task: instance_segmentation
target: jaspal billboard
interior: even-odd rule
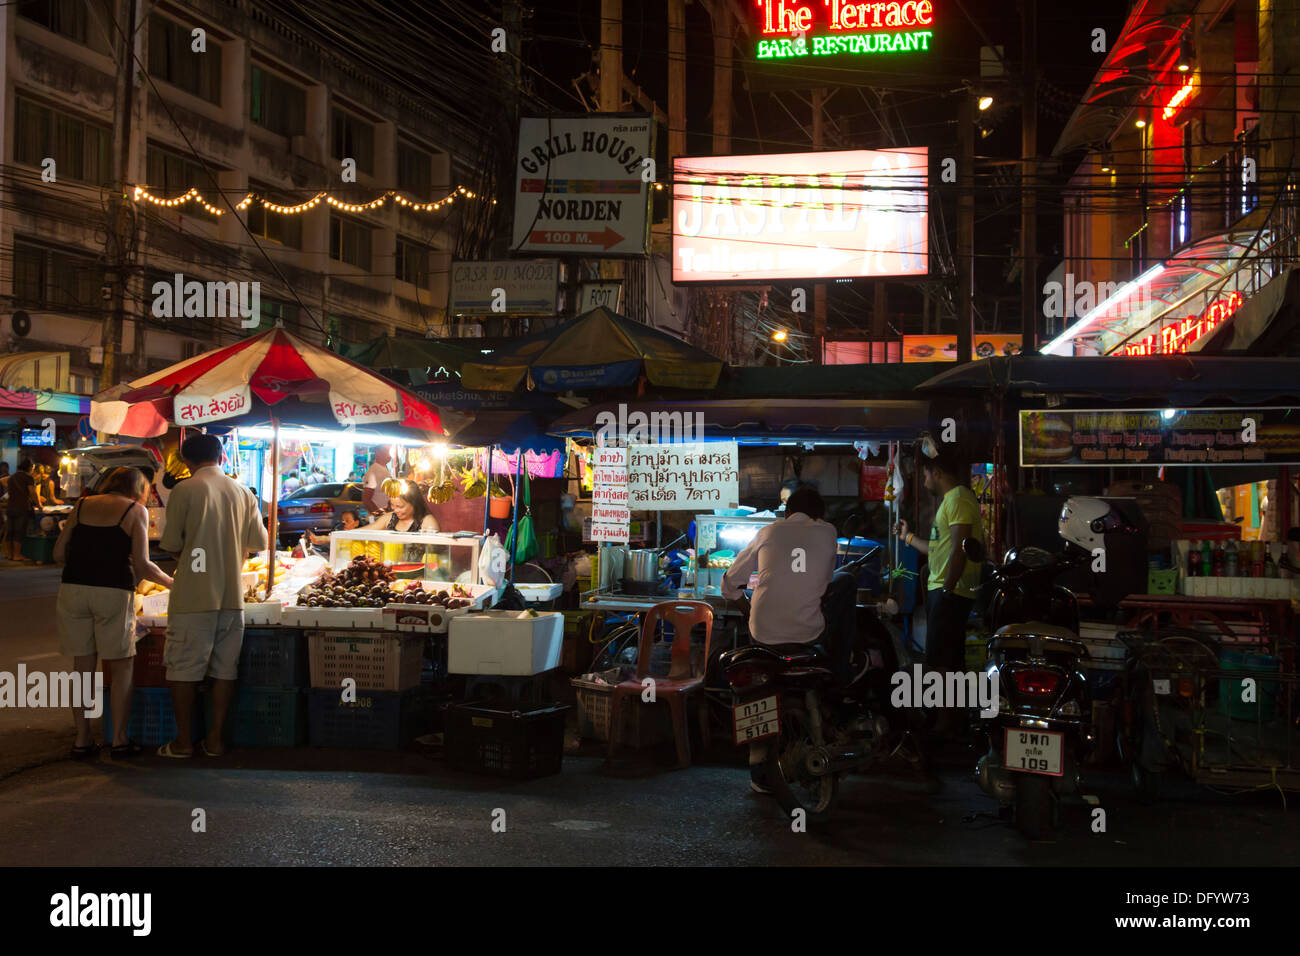
[[[673,239],[673,282],[728,282],[926,275],[928,271],[928,148],[910,148],[713,157],[683,157],[674,161],[672,217]]]

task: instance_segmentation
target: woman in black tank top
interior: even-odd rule
[[[100,704],[111,707],[114,758],[132,756],[144,749],[127,738],[131,707],[135,622],[134,594],[137,576],[170,588],[173,580],[148,558],[147,519],[136,510],[146,502],[150,484],[142,472],[134,468],[117,468],[109,475],[100,493],[80,500],[55,545],[55,559],[65,562],[57,607],[62,652],[74,658],[74,670],[88,676],[91,683],[82,688],[93,687],[98,658],[102,656],[112,673],[111,702]],[[71,755],[78,758],[91,757],[101,748],[94,744],[85,710],[91,708],[91,701],[72,709],[77,738]]]

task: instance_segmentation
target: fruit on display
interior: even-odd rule
[[[397,579],[392,567],[367,556],[358,556],[336,574],[328,571],[299,597],[299,604],[311,607],[340,608],[380,608],[390,604],[411,604],[436,605],[449,609],[461,609],[473,605],[473,594],[459,585],[453,585],[451,591],[426,588],[426,582]]]

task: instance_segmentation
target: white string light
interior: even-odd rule
[[[461,185],[441,200],[433,202],[415,202],[391,190],[366,203],[350,203],[335,198],[322,191],[306,202],[295,205],[280,205],[250,192],[234,206],[237,210],[244,211],[256,200],[264,208],[281,215],[297,215],[313,209],[323,200],[333,207],[346,212],[359,213],[382,207],[390,197],[403,208],[419,212],[436,211],[453,202],[457,194],[473,199],[476,195]],[[212,215],[217,216],[224,214],[223,210],[209,203],[196,188],[192,187],[180,196],[168,200],[151,194],[146,187],[136,185],[133,190],[133,199],[137,202],[144,200],[161,207],[174,208],[190,201],[196,202]]]

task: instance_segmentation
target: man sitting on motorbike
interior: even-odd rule
[[[821,640],[829,656],[836,679],[842,687],[849,682],[852,647],[855,634],[856,581],[852,574],[835,572],[837,541],[835,528],[824,520],[825,503],[817,490],[807,485],[797,488],[786,502],[785,518],[761,528],[722,578],[721,593],[729,599],[741,598],[753,571],[758,575],[748,618],[751,638],[756,644],[810,644]],[[757,793],[770,793],[762,774],[767,743],[760,741],[750,745],[751,786]]]

